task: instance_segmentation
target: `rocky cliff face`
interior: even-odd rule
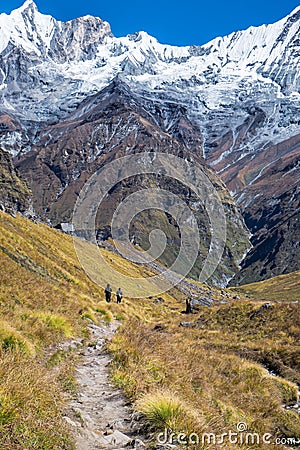
[[[112,158],[116,147],[108,145],[108,137],[114,127],[119,129],[118,137],[132,145],[135,139],[129,139],[128,131],[132,116],[119,120],[123,125],[118,128],[118,114],[123,114],[117,106],[110,116],[111,123],[98,124],[96,116],[93,120],[84,119],[85,109],[91,111],[91,101],[105,102],[99,95],[116,78],[130,87],[131,102],[138,104],[138,111],[145,110],[152,126],[158,127],[162,143],[154,142],[152,127],[147,136],[138,127],[137,148],[143,148],[147,140],[155,147],[165,147],[165,132],[171,136],[171,152],[177,140],[184,144],[186,150],[205,159],[227,185],[240,207],[253,235],[253,249],[243,263],[243,274],[239,280],[254,281],[282,271],[298,269],[297,263],[283,262],[288,254],[299,261],[299,247],[290,239],[294,225],[290,225],[291,233],[279,231],[273,237],[275,252],[270,253],[264,243],[273,225],[274,213],[280,223],[287,223],[284,218],[292,214],[298,220],[297,192],[290,188],[300,180],[297,159],[300,118],[299,69],[299,42],[300,8],[295,9],[290,15],[276,23],[233,33],[228,36],[218,38],[200,47],[174,47],[158,43],[156,39],[143,32],[119,38],[113,36],[107,23],[98,18],[88,16],[63,23],[39,13],[34,3],[27,0],[23,6],[9,15],[0,14],[0,85],[1,113],[8,125],[0,129],[0,144],[18,158],[18,164],[25,176],[33,162],[39,183],[35,189],[44,199],[35,203],[40,213],[47,214],[56,220],[68,213],[70,205],[58,208],[59,200],[74,178],[79,179],[85,168],[104,163],[104,152],[110,153]],[[276,194],[270,188],[271,182],[283,188]],[[51,192],[46,189],[48,181],[56,188]],[[258,261],[264,267],[260,271],[253,261]],[[84,126],[75,126],[77,120],[86,122]],[[46,168],[40,161],[49,160]],[[54,151],[56,145],[60,150],[60,154]],[[276,213],[273,202],[278,202]]]
[[[245,187],[239,191],[238,203],[244,212],[245,222],[253,234],[252,241],[253,247],[242,263],[242,269],[230,283],[234,284],[247,283],[257,279],[264,279],[298,270],[299,264],[299,246],[300,238],[299,215],[300,206],[299,183],[300,139],[300,134],[279,144],[267,148],[250,161],[244,163],[239,173],[239,180]],[[234,179],[227,173],[229,186]],[[246,184],[244,178],[249,178]]]
[[[113,160],[123,156],[146,152],[159,152],[171,154],[191,160],[200,167],[210,179],[222,200],[227,222],[227,240],[222,259],[212,281],[224,286],[237,271],[241,257],[249,247],[248,234],[241,216],[225,186],[208,167],[199,152],[199,130],[188,118],[185,111],[173,104],[169,105],[173,122],[168,131],[153,118],[151,111],[156,110],[157,115],[162,116],[167,113],[165,104],[164,110],[160,110],[160,104],[138,97],[122,82],[116,80],[101,92],[88,98],[71,114],[64,120],[41,131],[31,151],[15,159],[15,163],[23,178],[30,180],[35,210],[44,221],[50,219],[53,225],[71,221],[74,207],[78,195],[86,180],[101,167]],[[163,189],[171,192],[186,202],[195,213],[200,231],[200,249],[194,269],[190,275],[196,277],[208,253],[210,244],[210,222],[200,199],[187,188],[175,180],[158,175],[138,175],[118,184],[103,203],[96,224],[98,235],[109,237],[112,216],[119,203],[132,193],[148,187]],[[157,227],[164,231],[168,239],[167,247],[161,258],[161,262],[169,266],[178,253],[180,246],[180,234],[177,223],[166,214],[156,210],[147,210],[137,216],[131,224],[131,235],[135,235],[135,242],[145,249],[149,248],[149,233]]]
[[[14,213],[19,212],[24,213],[28,213],[31,206],[31,193],[25,182],[21,180],[13,166],[9,153],[0,149],[0,208],[5,212]]]

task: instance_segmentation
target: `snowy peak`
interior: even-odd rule
[[[2,31],[0,41],[0,52],[4,52],[10,43],[14,47],[23,48],[26,52],[31,53],[42,54],[41,48],[44,46],[49,47],[54,28],[57,23],[50,15],[40,14],[34,2],[30,0],[26,0],[26,2],[19,8],[11,12],[10,15],[2,14],[0,16],[0,27]]]
[[[254,77],[266,77],[277,83],[284,89],[290,92],[299,90],[299,79],[297,67],[299,56],[297,52],[300,18],[300,6],[291,12],[287,17],[273,24],[249,28],[243,31],[238,31],[224,37],[219,37],[202,46],[179,47],[161,44],[153,37],[142,31],[122,38],[114,38],[108,23],[96,17],[86,16],[66,22],[60,22],[48,15],[41,14],[32,0],[26,0],[24,4],[9,15],[0,14],[0,53],[11,50],[11,46],[21,48],[27,53],[36,55],[44,60],[50,59],[56,63],[76,62],[90,60],[95,61],[95,66],[101,68],[98,72],[108,69],[115,76],[119,71],[129,76],[158,75],[163,74],[168,78],[182,79],[197,76],[202,83],[207,74],[215,81],[229,74]],[[292,66],[293,76],[287,81],[285,72],[287,64]],[[160,85],[161,77],[157,81],[152,77],[151,84]]]
[[[0,28],[1,32],[0,43],[0,53],[7,51],[11,51],[11,47],[22,48],[26,53],[33,54],[44,59],[50,58],[56,62],[62,63],[70,59],[88,59],[94,56],[91,52],[91,47],[95,48],[95,44],[99,44],[105,36],[110,36],[111,32],[109,24],[99,18],[90,16],[86,16],[66,22],[61,22],[56,20],[51,16],[40,13],[35,3],[30,0],[26,0],[24,4],[19,8],[11,12],[10,15],[0,14]]]
[[[162,83],[166,83],[184,80],[190,84],[190,80],[194,79],[199,85],[206,82],[217,83],[223,80],[235,78],[246,79],[255,81],[260,80],[275,84],[282,95],[300,91],[299,67],[299,54],[300,7],[298,7],[286,17],[273,24],[251,27],[246,30],[234,32],[227,36],[216,38],[202,46],[178,47],[160,44],[156,39],[143,32],[136,33],[123,38],[115,38],[122,46],[122,73],[139,77],[149,76],[147,80],[151,83],[151,89],[160,87]],[[111,59],[115,56],[114,52],[110,52]],[[145,77],[136,79],[144,81]]]
[[[300,20],[300,6],[285,18],[273,24],[251,27],[243,31],[235,32],[227,36],[216,38],[203,46],[209,54],[207,60],[217,68],[226,73],[237,73],[260,74],[265,77],[268,77],[289,91],[299,91],[299,74],[297,68],[299,61],[299,42]],[[292,83],[285,78],[285,69],[293,71],[295,78]]]
[[[287,17],[293,16],[300,11],[300,5],[296,7]]]
[[[272,97],[272,101],[294,95],[293,105],[300,90],[300,77],[299,73],[300,55],[299,47],[300,7],[276,23],[235,32],[225,37],[219,37],[202,46],[191,46],[179,47],[159,43],[155,38],[142,31],[119,38],[113,36],[109,24],[97,17],[87,16],[61,23],[48,15],[41,14],[33,1],[27,0],[22,6],[8,15],[0,14],[0,58],[1,62],[0,81],[0,94],[8,112],[16,108],[20,119],[22,101],[13,94],[28,89],[28,98],[33,100],[25,116],[33,120],[48,119],[54,115],[61,118],[61,111],[69,112],[74,99],[94,94],[104,88],[119,74],[135,92],[153,96],[160,95],[170,101],[182,103],[204,121],[210,112],[222,110],[222,117],[235,103],[242,116],[235,120],[237,127],[248,114],[245,110],[245,100],[249,101],[260,93],[260,107]],[[229,131],[225,121],[220,119],[223,133]],[[266,115],[272,114],[272,106],[267,106]],[[293,116],[290,109],[287,116]]]
[[[24,11],[29,8],[35,9],[36,10],[38,9],[37,6],[33,0],[26,0],[21,7],[20,7],[16,10],[14,11]]]

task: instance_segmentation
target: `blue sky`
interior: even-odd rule
[[[272,23],[285,16],[299,5],[300,0],[249,0],[245,2],[238,0],[149,0],[145,3],[141,0],[59,0],[35,0],[40,12],[50,14],[60,20],[67,20],[87,14],[95,15],[109,22],[115,35],[121,36],[138,31],[143,30],[156,37],[160,42],[176,45],[199,45],[207,42],[214,37],[228,34],[233,31],[246,28],[252,25],[260,25],[264,23]],[[22,4],[24,0],[5,0],[5,5],[0,5],[0,11],[8,13]]]

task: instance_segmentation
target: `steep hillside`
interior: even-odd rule
[[[264,281],[245,285],[237,288],[232,288],[231,291],[241,293],[241,294],[250,296],[250,298],[255,299],[259,299],[263,301],[268,301],[270,300],[283,302],[295,302],[295,304],[299,303],[300,299],[299,271],[284,275],[275,277]]]
[[[1,95],[9,104],[14,106],[16,115],[22,120],[39,122],[57,117],[61,119],[66,111],[75,107],[82,97],[100,90],[118,74],[122,74],[137,92],[146,91],[149,96],[190,106],[193,114],[200,118],[204,126],[207,144],[213,142],[216,133],[220,138],[228,131],[237,131],[247,118],[253,117],[253,110],[261,109],[262,115],[273,122],[256,123],[267,133],[263,134],[256,130],[257,144],[253,140],[256,150],[269,140],[278,142],[297,133],[297,124],[293,113],[299,106],[298,92],[299,86],[299,76],[297,66],[299,60],[297,36],[300,12],[298,7],[288,16],[273,24],[235,32],[228,36],[219,37],[200,47],[191,46],[179,47],[161,44],[153,37],[144,32],[140,32],[120,38],[113,37],[108,23],[96,17],[86,16],[63,23],[50,16],[41,14],[32,0],[26,0],[24,4],[9,15],[1,14],[0,21],[3,30],[0,48],[3,70]],[[19,106],[23,103],[31,105],[25,116]],[[34,98],[41,100],[39,105],[33,103]]]
[[[295,382],[300,383],[299,366],[296,356],[299,352],[299,316],[297,303],[272,303],[272,307],[264,308],[258,293],[255,301],[244,298],[236,299],[236,294],[198,285],[203,297],[209,296],[214,303],[210,308],[198,306],[192,315],[184,315],[186,294],[175,288],[157,298],[124,298],[121,304],[106,304],[103,298],[103,290],[89,279],[78,263],[71,238],[44,225],[33,223],[23,218],[0,213],[1,245],[0,250],[1,268],[0,313],[0,398],[0,436],[1,448],[10,450],[31,449],[73,449],[70,434],[62,419],[67,396],[76,395],[76,383],[72,372],[74,364],[74,348],[82,346],[82,339],[87,337],[86,327],[90,320],[112,320],[116,317],[124,323],[110,347],[115,358],[112,379],[135,403],[135,408],[143,414],[144,431],[155,441],[158,432],[169,426],[176,432],[198,433],[200,440],[203,433],[221,434],[230,430],[235,431],[238,423],[245,422],[249,431],[261,434],[270,433],[278,449],[285,448],[278,443],[300,438],[300,419],[294,407],[298,397]],[[124,259],[112,252],[101,250],[113,269],[133,277],[154,275],[148,269]],[[109,282],[112,271],[104,272],[94,267]],[[90,254],[90,245],[82,240],[81,244]],[[52,345],[68,340],[71,345],[60,346]],[[278,289],[282,279],[274,279],[274,286]],[[293,280],[295,291],[299,285],[295,274]],[[205,442],[208,448],[214,448],[213,443]],[[260,443],[255,448],[264,449],[264,444]],[[240,444],[234,447],[244,449],[245,445]]]
[[[153,313],[147,299],[123,300],[122,305],[112,304],[108,307],[104,300],[103,288],[92,282],[81,267],[78,261],[71,237],[41,224],[36,224],[19,215],[15,217],[0,211],[0,399],[0,450],[20,450],[26,448],[33,450],[69,450],[74,448],[71,437],[71,432],[63,418],[67,405],[66,400],[76,393],[76,381],[74,375],[75,352],[81,348],[88,335],[87,325],[92,322],[111,321],[116,317],[120,320],[129,317],[145,317]],[[102,250],[102,252],[115,270],[133,277],[145,277],[153,275],[153,273],[118,256],[113,253]],[[178,296],[178,301],[168,294],[163,294],[164,299],[170,306],[174,301],[182,305],[184,296],[175,290]],[[111,282],[111,270],[106,272],[99,266],[97,270],[104,278],[103,283]],[[89,255],[91,249],[88,243],[81,242]],[[201,288],[211,297],[209,287]],[[127,286],[122,286],[125,294]],[[112,283],[115,291],[117,287]]]

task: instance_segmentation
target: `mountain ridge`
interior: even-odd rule
[[[42,130],[36,145],[28,153],[15,157],[15,164],[24,179],[29,180],[33,195],[33,204],[36,212],[45,222],[50,221],[55,226],[62,222],[71,222],[76,201],[83,186],[93,173],[113,160],[126,156],[145,152],[166,153],[188,160],[200,167],[217,191],[222,203],[227,221],[227,238],[223,256],[214,275],[214,283],[225,285],[237,271],[242,256],[249,247],[248,233],[241,216],[224,184],[207,165],[199,153],[200,143],[198,139],[196,126],[188,120],[185,111],[177,111],[178,117],[166,131],[153,117],[151,109],[159,110],[159,105],[144,101],[131,92],[129,87],[119,80],[115,80],[99,93],[86,98],[78,108],[63,121]],[[170,191],[186,202],[193,211],[199,224],[200,236],[200,252],[192,276],[195,277],[200,263],[208,250],[207,236],[210,236],[210,226],[206,212],[203,208],[204,202],[200,199],[185,186],[172,179],[154,174],[138,175],[116,185],[111,193],[101,204],[96,222],[96,235],[110,236],[109,230],[113,212],[126,195],[130,195],[137,190],[154,187]],[[137,242],[144,250],[147,246],[148,236],[155,224],[160,225],[168,237],[168,245],[162,261],[166,265],[174,258],[180,245],[178,230],[170,218],[155,212],[135,217],[131,224]],[[170,111],[164,111],[173,117],[176,115],[176,105],[170,105]],[[160,117],[165,113],[160,111]]]
[[[204,159],[226,184],[241,209],[253,236],[253,246],[257,244],[257,237],[272,226],[272,205],[284,192],[273,197],[265,175],[274,172],[273,182],[279,183],[279,175],[288,171],[289,184],[296,184],[300,177],[297,163],[300,131],[300,105],[299,82],[300,47],[298,37],[300,26],[300,7],[296,8],[288,16],[273,24],[250,28],[217,38],[204,45],[179,47],[162,44],[144,31],[118,38],[114,37],[107,22],[89,15],[66,22],[59,22],[49,16],[39,15],[35,3],[28,1],[18,10],[13,11],[10,16],[1,14],[0,23],[6,22],[6,28],[13,25],[12,15],[23,26],[12,30],[16,40],[2,41],[0,83],[0,145],[15,157],[15,165],[26,153],[45,145],[46,130],[64,123],[82,110],[86,101],[91,108],[91,98],[102,92],[116,79],[129,86],[131,99],[128,104],[135,101],[150,114],[151,120],[160,130],[184,141],[188,151],[196,152]],[[280,214],[283,219],[295,205],[296,221],[299,211],[294,194],[288,188]],[[246,280],[254,281],[271,273],[272,260],[262,260],[263,267],[260,276],[251,268]],[[285,237],[285,252],[298,261],[298,246],[292,246]],[[265,190],[263,213],[254,202],[261,186]],[[268,218],[265,224],[257,218],[261,215]],[[101,140],[94,144],[99,148],[105,144]],[[186,127],[181,126],[180,121],[190,124]],[[286,233],[282,230],[278,230],[279,236]],[[65,140],[67,135],[62,134],[60,139]],[[289,161],[283,170],[283,161]],[[260,260],[259,249],[255,259]],[[289,261],[283,270],[289,270]],[[41,26],[36,22],[42,17]],[[26,46],[18,45],[24,41]]]

